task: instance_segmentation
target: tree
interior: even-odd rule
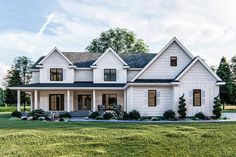
[[[214,98],[214,103],[215,105],[213,107],[213,114],[214,114],[216,119],[221,117],[221,110],[222,112],[221,105],[222,107],[221,101],[219,97],[220,96],[218,96]]]
[[[31,78],[31,74],[30,70],[33,64],[33,62],[28,58],[24,56],[20,57],[18,57],[14,59],[12,66],[10,70],[8,70],[7,74],[4,79],[5,79],[5,84],[6,88],[5,97],[6,97],[5,102],[8,104],[16,104],[17,99],[16,92],[17,91],[11,90],[7,87],[15,86],[24,85],[29,83]],[[26,103],[26,102],[30,101],[26,99],[26,94],[25,92],[21,92],[21,103],[24,103],[24,108]]]
[[[233,78],[235,81],[236,77],[236,56],[235,56],[231,58],[231,67],[233,75]]]
[[[4,105],[5,99],[5,92],[1,87],[0,89],[0,106]]]
[[[235,101],[235,97],[234,93],[235,89],[234,81],[232,72],[231,71],[230,66],[227,61],[225,57],[222,57],[219,67],[217,70],[217,74],[222,80],[226,82],[227,83],[223,86],[220,86],[220,96],[222,103],[233,103]]]
[[[179,99],[179,104],[178,108],[179,108],[178,112],[180,116],[181,120],[182,119],[186,117],[186,112],[187,110],[185,106],[186,106],[185,100],[186,101],[184,97],[184,93]]]
[[[89,52],[100,53],[101,53],[105,52],[108,48],[112,48],[115,51],[119,53],[127,53],[131,52],[140,53],[145,53],[149,51],[149,47],[146,45],[142,39],[137,39],[135,33],[126,29],[116,28],[114,29],[110,29],[107,31],[101,33],[99,38],[94,39],[86,48]]]

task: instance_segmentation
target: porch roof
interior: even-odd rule
[[[73,83],[36,83],[25,85],[23,85],[15,87],[10,87],[13,89],[99,89],[97,88],[104,89],[102,88],[107,89],[109,88],[114,89],[112,88],[116,89],[119,88],[123,89],[123,87],[127,84],[123,83],[102,83],[84,82],[75,82]]]

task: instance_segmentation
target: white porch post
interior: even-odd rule
[[[30,99],[30,111],[34,110],[33,109],[33,92],[31,92],[30,96],[31,94]]]
[[[38,91],[36,89],[34,92],[34,105],[35,109],[38,109]]]
[[[17,111],[20,112],[21,110],[20,106],[21,100],[20,90],[17,90]]]
[[[126,93],[127,95],[126,90],[124,90],[124,105],[123,103],[124,107],[124,111],[127,111],[127,98]]]
[[[67,90],[67,112],[70,112],[70,90]]]
[[[95,97],[96,99],[96,93],[94,89],[93,91],[93,106],[92,111],[94,112],[96,109],[96,102]]]

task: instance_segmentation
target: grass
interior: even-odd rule
[[[10,106],[6,107],[4,106],[0,106],[0,112],[12,112],[18,109],[17,108],[16,106]],[[26,110],[29,111],[30,111],[30,106],[26,106]],[[25,110],[24,109],[23,105],[22,107],[21,105],[21,111]]]
[[[214,157],[227,156],[236,156],[235,146],[236,144],[236,123],[198,123],[164,124],[121,123],[81,122],[51,122],[29,121],[9,121],[8,118],[10,117],[9,113],[0,113],[0,156],[123,156],[153,156],[157,157],[182,156]]]

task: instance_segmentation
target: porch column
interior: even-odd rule
[[[33,92],[31,92],[30,97],[30,111],[34,110],[33,109]]]
[[[34,105],[35,109],[38,109],[38,91],[36,89],[34,92]]]
[[[94,89],[93,92],[93,106],[92,111],[95,112],[96,108],[96,99],[95,101],[96,93]]]
[[[123,103],[124,107],[124,111],[127,111],[127,93],[125,89],[124,91],[124,105]]]
[[[21,110],[20,106],[21,100],[20,90],[17,90],[17,111],[20,112]]]
[[[67,90],[67,112],[70,112],[70,90]]]

